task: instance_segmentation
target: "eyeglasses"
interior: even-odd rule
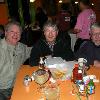
[[[92,33],[92,36],[96,37],[94,36],[100,37],[100,33]]]
[[[13,35],[16,34],[20,35],[20,32],[8,31],[9,33]]]

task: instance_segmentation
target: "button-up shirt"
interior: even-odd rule
[[[16,77],[16,74],[19,68],[24,61],[30,56],[31,48],[30,48],[23,44],[19,42],[18,43],[16,46],[14,46],[7,44],[8,43],[4,40],[6,39],[2,39],[1,41],[0,39],[0,89],[5,89],[12,88]]]

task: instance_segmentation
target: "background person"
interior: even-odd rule
[[[36,17],[36,23],[38,23],[40,28],[42,29],[44,24],[48,19],[48,17],[45,13],[41,7],[38,7],[36,10],[36,14],[35,19]]]
[[[70,23],[71,25],[71,18],[70,7],[70,3],[63,3],[61,6],[61,11],[57,14],[56,19],[57,25],[58,23],[59,32],[59,36],[66,39],[64,40],[68,40],[67,41],[71,47],[71,39],[69,34],[68,33],[69,29],[71,28]]]
[[[90,27],[96,20],[96,16],[94,12],[90,7],[90,1],[88,0],[80,0],[79,6],[80,6],[81,13],[78,15],[77,22],[74,29],[74,33],[78,34],[77,35],[77,39],[78,38],[75,44],[74,51],[75,52],[77,52],[78,48],[79,49],[81,44],[85,41],[89,40],[90,38],[90,33],[89,35],[90,31]]]

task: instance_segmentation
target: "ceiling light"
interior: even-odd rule
[[[30,0],[30,2],[35,2],[35,0]]]
[[[76,4],[78,4],[77,0],[75,3]]]
[[[62,0],[59,0],[59,3],[62,3]]]
[[[92,6],[94,6],[94,3],[92,3]]]

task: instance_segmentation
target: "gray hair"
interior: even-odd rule
[[[91,29],[98,28],[100,28],[100,22],[97,22],[91,25]]]
[[[15,25],[19,27],[20,31],[21,32],[22,32],[22,28],[19,22],[15,21],[11,21],[7,23],[4,28],[6,32],[9,31],[10,27],[11,29],[11,26]]]
[[[46,28],[47,27],[51,27],[56,31],[58,31],[58,28],[56,22],[49,20],[44,24],[43,29],[44,32]]]

